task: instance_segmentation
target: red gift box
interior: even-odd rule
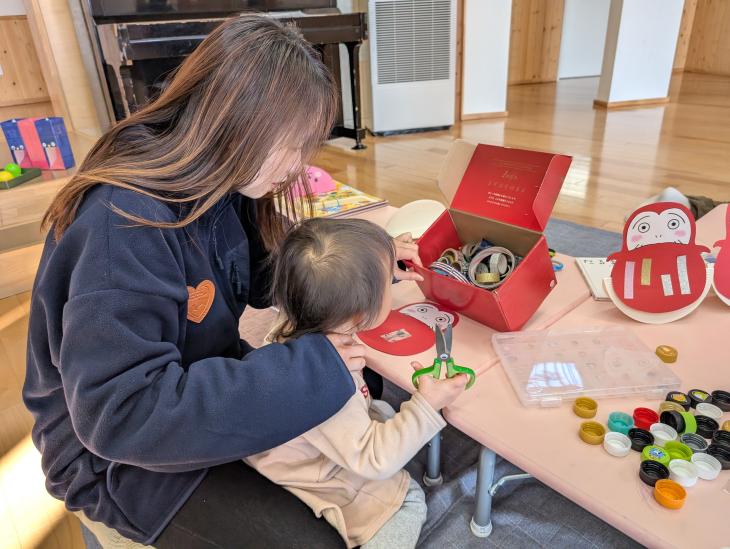
[[[455,141],[440,174],[438,184],[451,206],[426,231],[418,241],[423,267],[413,266],[425,279],[418,284],[427,298],[499,331],[517,331],[532,317],[557,282],[543,232],[572,160],[569,156]],[[497,246],[504,247],[524,258],[499,287],[493,290],[482,289],[430,271],[428,267],[447,248],[458,248],[464,243],[478,241],[484,237]]]

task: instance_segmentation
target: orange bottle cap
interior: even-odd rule
[[[670,509],[680,509],[685,503],[687,492],[682,486],[673,480],[665,479],[657,480],[654,490],[654,497],[659,504]]]

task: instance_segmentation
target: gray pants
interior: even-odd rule
[[[427,518],[427,507],[425,501],[425,494],[419,485],[411,478],[409,488],[401,507],[380,529],[370,540],[361,546],[362,549],[414,549],[420,535],[421,529]]]

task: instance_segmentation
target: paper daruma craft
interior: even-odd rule
[[[707,247],[695,244],[695,221],[690,211],[683,205],[665,202],[647,205],[635,211],[628,220],[624,228],[622,250],[608,257],[609,260],[615,260],[610,281],[606,281],[607,290],[614,303],[627,315],[642,322],[653,323],[671,322],[692,312],[709,290],[706,264],[701,254],[710,251]]]
[[[714,270],[714,279],[713,284],[715,291],[722,301],[730,306],[730,205],[726,210],[726,238],[715,243],[713,247],[720,247],[716,260]]]

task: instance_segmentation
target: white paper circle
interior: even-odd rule
[[[408,203],[400,208],[391,218],[386,225],[385,229],[390,236],[395,237],[404,233],[410,232],[414,239],[420,238],[423,234],[438,218],[446,209],[444,205],[434,200],[423,199]]]

